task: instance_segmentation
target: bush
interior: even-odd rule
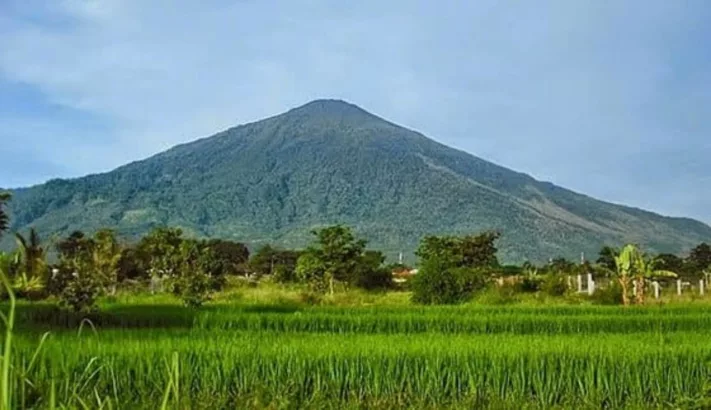
[[[591,299],[595,304],[606,305],[617,305],[622,304],[622,289],[620,285],[615,282],[611,282],[608,286],[604,287],[599,287],[595,289],[595,291],[591,297]]]
[[[294,269],[290,269],[288,266],[281,264],[274,266],[273,274],[274,280],[279,283],[293,283],[298,282],[298,278]]]
[[[203,272],[193,271],[193,273],[186,273],[175,278],[172,284],[172,290],[173,294],[179,297],[187,307],[196,308],[200,307],[206,301],[210,299],[210,291],[212,287],[211,278]]]
[[[504,284],[506,285],[492,287],[486,292],[482,294],[480,298],[476,301],[486,305],[507,305],[519,302],[517,295],[517,290],[514,285]]]
[[[565,295],[568,291],[568,286],[567,277],[563,275],[553,274],[549,274],[543,281],[541,286],[541,290],[547,294],[551,296],[559,297]]]
[[[393,288],[393,280],[391,271],[385,268],[376,268],[374,269],[358,269],[355,279],[355,285],[360,288],[367,290],[383,290]]]
[[[66,282],[65,286],[59,294],[59,303],[61,307],[70,309],[76,312],[90,312],[96,310],[96,302],[101,292],[102,288],[100,281],[92,275],[88,273],[82,272],[83,273],[72,274],[72,279]]]
[[[515,290],[522,293],[533,293],[538,292],[541,288],[544,279],[537,275],[526,275],[520,281],[515,284]]]
[[[418,273],[412,281],[413,297],[413,302],[424,304],[455,304],[469,301],[474,293],[485,286],[485,273],[481,270],[467,267],[459,268],[450,266],[444,258],[433,257],[424,261]]]

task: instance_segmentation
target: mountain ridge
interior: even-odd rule
[[[235,126],[211,136],[192,141],[106,172],[73,179],[56,179],[37,186],[15,190],[15,199],[11,204],[14,230],[35,226],[44,234],[64,234],[75,229],[93,230],[107,225],[132,238],[159,224],[182,226],[190,235],[224,237],[254,244],[273,242],[287,246],[302,246],[309,240],[308,230],[330,223],[348,223],[391,256],[402,250],[412,253],[420,236],[430,233],[464,233],[487,229],[503,230],[502,249],[505,260],[536,260],[594,252],[606,243],[638,242],[654,250],[680,252],[711,237],[711,227],[694,219],[665,216],[637,208],[600,201],[447,146],[344,101],[323,99],[316,100],[263,120]]]

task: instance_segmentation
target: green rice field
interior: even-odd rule
[[[400,408],[585,409],[708,408],[711,377],[711,306],[694,304],[627,308],[598,306],[320,307],[237,305],[215,305],[196,312],[174,305],[114,305],[82,322],[82,317],[61,313],[46,305],[19,305],[13,347],[12,396],[14,408],[211,409],[232,408]]]

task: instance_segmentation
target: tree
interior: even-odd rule
[[[249,269],[255,274],[259,276],[268,275],[275,275],[279,281],[288,282],[295,278],[295,272],[300,252],[292,250],[284,250],[275,248],[269,245],[265,245],[256,252],[249,261]]]
[[[711,266],[711,245],[706,243],[702,243],[692,249],[689,255],[686,259],[687,266],[692,274],[698,274],[704,270]]]
[[[101,292],[102,284],[99,278],[95,274],[89,258],[81,257],[76,257],[67,262],[64,270],[60,271],[60,278],[57,278],[62,284],[59,291],[59,305],[65,308],[78,312],[86,312],[96,310],[96,302]]]
[[[186,306],[193,308],[198,308],[206,301],[210,299],[211,285],[211,278],[209,272],[209,268],[214,259],[214,254],[212,250],[208,248],[202,248],[198,242],[189,240],[185,240],[179,246],[176,256],[176,263],[177,269],[173,271],[172,282],[172,290],[175,295],[181,298]]]
[[[420,260],[425,260],[437,258],[441,261],[453,266],[475,268],[493,268],[499,265],[496,255],[498,251],[495,243],[500,237],[499,232],[488,231],[477,235],[470,235],[462,237],[446,236],[426,236],[421,242],[416,253]]]
[[[0,238],[2,238],[2,234],[9,228],[9,216],[6,210],[7,202],[11,201],[11,193],[7,192],[0,192]]]
[[[153,276],[173,276],[179,268],[178,264],[180,260],[179,255],[179,248],[183,241],[181,229],[160,227],[155,229],[146,236],[141,239],[138,246],[139,251],[148,259],[144,262],[147,266],[144,268]]]
[[[596,260],[596,264],[603,266],[611,271],[615,271],[617,267],[616,262],[616,257],[618,257],[620,252],[615,248],[609,246],[605,246],[600,250],[598,259]]]
[[[303,282],[308,284],[312,291],[319,293],[325,293],[328,289],[332,287],[332,280],[327,275],[326,267],[322,260],[314,252],[305,252],[298,258],[295,272],[298,279]]]
[[[455,304],[464,302],[470,299],[475,292],[483,288],[486,282],[485,271],[481,268],[459,267],[453,265],[451,261],[441,255],[437,255],[424,260],[421,264],[417,275],[412,280],[413,302],[423,304]]]
[[[563,273],[573,273],[576,269],[576,264],[562,257],[558,257],[550,261],[545,268],[548,273],[560,274]]]
[[[334,290],[334,282],[337,281],[356,286],[376,286],[373,281],[382,281],[383,272],[380,271],[384,259],[380,253],[365,253],[366,241],[356,239],[350,228],[340,225],[335,225],[311,232],[316,238],[314,244],[308,248],[299,259],[298,269],[299,277],[306,278],[311,283],[318,284],[314,288],[323,289],[328,288],[332,294]]]
[[[413,297],[414,302],[425,304],[459,303],[468,299],[478,290],[484,287],[486,276],[492,272],[500,270],[498,260],[496,256],[497,250],[495,242],[500,237],[500,233],[488,231],[478,235],[469,235],[464,237],[442,236],[428,236],[423,239],[416,253],[420,260],[420,269],[412,281]]]
[[[243,274],[245,271],[245,265],[248,261],[250,256],[249,251],[244,244],[220,239],[214,239],[202,242],[201,246],[204,248],[210,248],[214,254],[216,269],[220,275],[232,275]]]
[[[94,245],[93,239],[89,238],[81,231],[74,231],[66,238],[59,241],[56,245],[57,252],[58,252],[61,259],[70,260],[80,256],[88,257],[92,252]]]
[[[477,235],[472,235],[464,236],[459,242],[459,247],[462,258],[462,265],[466,267],[474,268],[497,267],[499,263],[496,255],[498,251],[495,243],[501,236],[499,232],[492,231],[488,231]]]
[[[102,229],[94,235],[94,243],[92,255],[93,269],[99,277],[103,285],[105,291],[111,295],[115,294],[118,281],[119,264],[122,254],[122,250],[115,236],[114,230],[106,229]]]
[[[663,253],[658,255],[655,259],[656,261],[657,267],[680,274],[685,272],[685,264],[683,259],[676,255],[667,253]]]
[[[15,234],[18,249],[16,254],[17,260],[17,272],[15,272],[15,288],[19,295],[27,296],[35,294],[43,290],[47,282],[48,266],[44,249],[41,244],[41,240],[39,235],[35,229],[31,228],[27,238],[18,233]]]
[[[392,270],[384,266],[385,258],[382,252],[371,250],[366,250],[360,257],[355,269],[354,276],[354,285],[360,288],[368,290],[387,289],[393,287],[393,279]]]

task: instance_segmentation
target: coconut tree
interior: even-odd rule
[[[5,209],[7,203],[11,198],[11,194],[8,192],[0,192],[0,239],[3,233],[8,229],[9,225],[9,217]]]
[[[35,229],[31,228],[27,238],[16,232],[15,236],[18,247],[16,255],[16,264],[17,268],[16,287],[21,291],[38,289],[44,285],[48,268],[45,251],[41,244],[41,238]]]

